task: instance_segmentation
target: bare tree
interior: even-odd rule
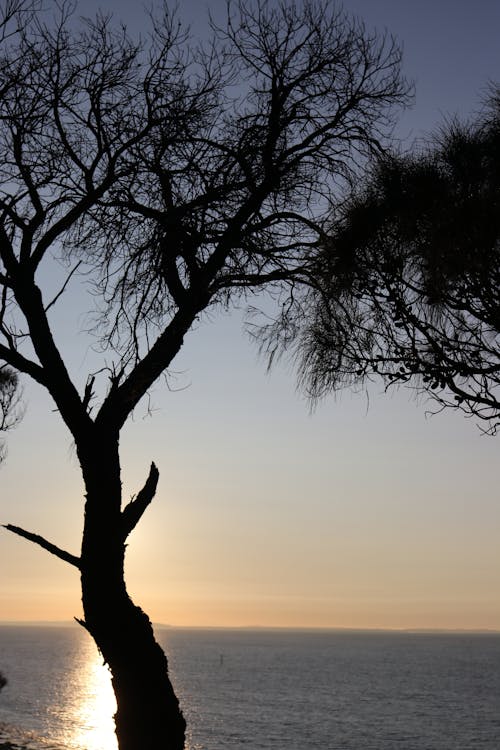
[[[85,625],[110,668],[117,701],[116,728],[121,750],[182,749],[185,723],[169,680],[166,658],[156,641],[147,615],[129,599],[124,580],[125,542],[154,497],[159,475],[153,462],[145,486],[123,507],[120,477],[119,434],[127,418],[177,354],[189,329],[204,312],[265,288],[283,305],[313,284],[324,221],[345,182],[350,182],[368,155],[381,150],[391,130],[393,106],[406,103],[410,89],[400,75],[400,51],[392,39],[375,35],[330,2],[273,5],[265,3],[229,5],[226,26],[212,28],[211,43],[197,45],[166,9],[146,43],[134,42],[123,28],[115,29],[105,15],[76,26],[64,4],[56,22],[37,12],[4,42],[0,72],[0,216],[0,247],[2,295],[0,357],[14,370],[27,374],[48,391],[73,438],[86,489],[81,554],[72,554],[34,533],[12,525],[6,527],[80,570]],[[107,369],[90,375],[82,394],[75,386],[48,319],[66,289],[91,281],[98,303],[95,336],[107,350]],[[54,296],[43,289],[43,269],[57,258],[68,266],[67,278]]]
[[[367,378],[381,377],[386,384],[407,384],[431,395],[440,408],[451,407],[463,410],[467,416],[477,418],[484,431],[495,434],[500,424],[500,97],[495,89],[481,118],[467,126],[456,122],[445,125],[423,152],[411,156],[382,156],[334,218],[316,279],[323,278],[304,306],[268,332],[267,346],[291,345],[299,359],[303,386],[316,398],[332,389],[365,382]]]

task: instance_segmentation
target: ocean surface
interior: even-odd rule
[[[446,634],[389,632],[182,629],[158,629],[158,637],[168,653],[172,677],[189,725],[188,750],[228,750],[233,747],[260,750],[500,750],[500,634]],[[32,750],[116,750],[112,719],[114,700],[108,674],[89,636],[78,626],[46,627],[0,625],[0,669],[10,681],[0,695],[0,741],[10,741]]]

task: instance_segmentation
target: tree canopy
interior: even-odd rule
[[[195,45],[167,9],[156,23],[147,44],[136,42],[103,15],[70,32],[66,5],[56,26],[35,13],[4,45],[0,85],[2,90],[0,204],[2,215],[2,277],[5,299],[0,357],[48,387],[65,421],[72,422],[67,406],[76,400],[47,332],[31,336],[40,363],[20,353],[26,338],[22,323],[8,316],[15,296],[17,309],[27,320],[41,319],[50,301],[25,301],[19,279],[34,279],[41,264],[56,251],[81,276],[91,279],[100,297],[97,337],[118,352],[109,379],[111,389],[97,419],[114,418],[117,429],[175,354],[184,335],[200,312],[256,288],[290,288],[309,284],[325,211],[337,200],[339,185],[352,180],[359,162],[382,146],[391,126],[394,105],[406,103],[410,89],[399,74],[400,52],[393,40],[376,36],[334,6],[307,3],[302,10],[286,4],[253,6],[230,4],[227,27],[214,30],[210,46]],[[44,370],[49,360],[58,370],[57,384]]]
[[[386,384],[407,384],[431,395],[440,407],[459,408],[471,417],[478,418],[486,431],[495,434],[500,423],[500,96],[495,89],[481,117],[466,125],[454,120],[442,127],[425,147],[406,155],[385,153],[375,161],[370,172],[334,216],[317,275],[321,281],[298,311],[268,332],[268,345],[290,344],[298,357],[303,386],[316,398],[330,390],[379,377]]]

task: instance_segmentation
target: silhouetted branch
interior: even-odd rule
[[[61,288],[58,292],[50,302],[45,308],[45,312],[48,312],[49,309],[56,304],[59,299],[65,291],[68,286],[71,279],[82,263],[78,261],[67,276]]]
[[[152,462],[150,469],[149,475],[144,486],[133,500],[132,499],[122,511],[122,528],[125,539],[135,527],[142,516],[147,507],[151,502],[155,494],[159,477],[159,472],[154,462]]]
[[[36,544],[62,560],[80,569],[80,558],[73,555],[51,543],[41,536],[25,530],[17,526],[10,524],[3,525],[4,528]]]

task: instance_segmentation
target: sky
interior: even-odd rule
[[[126,499],[141,488],[153,459],[161,470],[158,494],[129,541],[126,572],[130,593],[154,621],[173,625],[395,628],[500,629],[500,505],[498,495],[498,439],[482,436],[475,423],[457,412],[428,416],[433,405],[403,389],[385,394],[381,384],[372,385],[369,394],[345,392],[324,400],[313,410],[298,389],[291,363],[278,363],[270,372],[242,330],[242,310],[214,317],[189,335],[174,367],[177,374],[170,389],[160,382],[151,393],[152,415],[139,406],[122,437],[123,486]],[[344,7],[365,19],[367,26],[390,31],[404,46],[403,72],[415,82],[415,104],[401,119],[397,133],[407,144],[424,137],[451,115],[467,117],[479,110],[489,81],[499,80],[500,4],[495,0],[420,0],[349,0]],[[0,522],[18,524],[77,554],[82,530],[83,488],[71,439],[41,389],[25,381],[26,414],[20,426],[8,436],[8,456],[0,471]],[[0,619],[12,621],[68,620],[82,615],[77,570],[3,530],[0,536]],[[59,341],[77,377],[84,383],[92,358],[81,329],[81,316],[67,311],[54,321]],[[115,12],[135,30],[142,28],[145,16],[136,3],[104,1],[79,4],[86,16],[99,6]],[[182,13],[202,35],[206,3],[183,2]],[[222,13],[225,3],[211,3],[213,14]]]

